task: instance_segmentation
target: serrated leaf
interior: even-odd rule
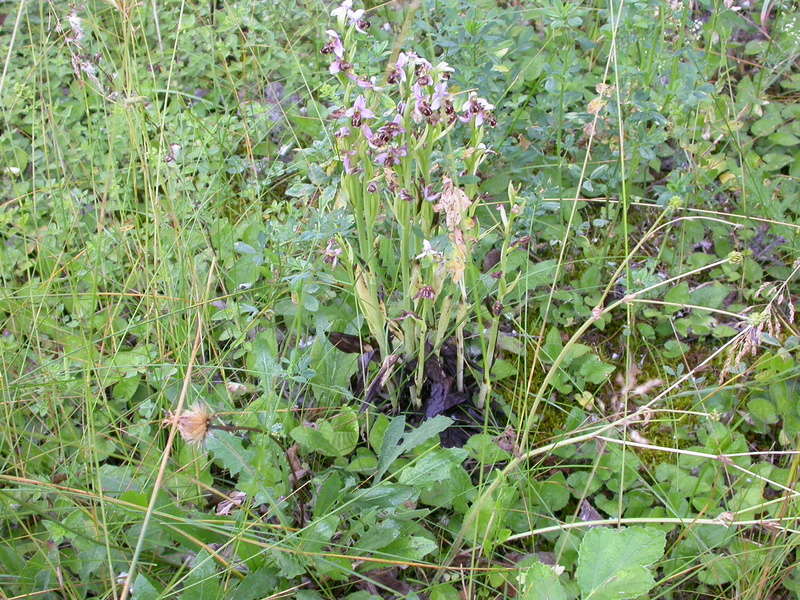
[[[592,354],[585,358],[582,362],[578,374],[590,383],[597,384],[603,383],[614,371],[615,367],[600,360],[596,355]]]
[[[276,550],[272,553],[276,564],[279,567],[281,576],[287,579],[292,579],[305,574],[306,570],[304,565],[298,557],[289,553]]]
[[[239,475],[238,489],[253,497],[256,503],[272,503],[278,497],[287,493],[286,484],[288,469],[285,457],[272,439],[266,436],[260,436],[248,448],[244,448],[242,440],[229,432],[216,430],[206,437],[206,447],[211,453],[215,460],[233,475]]]
[[[666,540],[664,532],[653,528],[643,527],[623,529],[612,529],[604,528],[592,529],[586,533],[580,545],[576,578],[584,600],[623,600],[637,597],[646,594],[656,583],[649,567],[663,556]]]

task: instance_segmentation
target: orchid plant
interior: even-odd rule
[[[476,173],[489,151],[482,141],[485,126],[495,127],[494,107],[474,92],[456,93],[448,87],[453,69],[444,62],[434,64],[414,52],[396,49],[382,78],[361,73],[356,51],[359,40],[369,36],[369,22],[363,9],[354,10],[350,0],[346,0],[330,14],[337,18],[337,28],[326,31],[328,39],[321,52],[332,57],[329,70],[341,84],[342,105],[334,111],[336,148],[342,167],[339,201],[353,214],[358,239],[352,246],[344,239],[330,242],[325,255],[334,255],[349,272],[358,305],[387,365],[402,357],[407,365],[416,361],[414,381],[410,387],[412,403],[419,407],[425,357],[438,354],[443,344],[454,332],[458,354],[456,384],[460,392],[464,385],[464,329],[470,307],[482,304],[483,298],[470,298],[470,280],[481,275],[473,266],[473,250],[480,231],[474,214],[478,205]],[[484,349],[486,384],[494,345],[490,339]],[[467,142],[453,144],[455,128],[468,128],[459,138]],[[497,338],[496,315],[486,315],[495,322],[487,327]],[[510,232],[512,215],[503,214],[503,225]],[[392,243],[387,253],[386,239]]]

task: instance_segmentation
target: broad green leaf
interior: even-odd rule
[[[567,600],[567,595],[565,590],[559,581],[558,577],[550,566],[537,562],[522,572],[520,576],[520,581],[522,588],[522,592],[518,597],[522,600]]]
[[[695,289],[690,293],[691,303],[698,306],[706,306],[710,308],[720,308],[726,298],[731,292],[733,288],[717,283],[699,287]]]
[[[375,421],[369,431],[368,440],[370,446],[376,454],[380,453],[386,431],[390,423],[389,419],[386,415],[381,413],[375,419]]]
[[[375,477],[377,483],[388,469],[391,464],[404,453],[408,452],[442,432],[453,422],[450,418],[440,415],[425,421],[418,427],[404,434],[405,422],[405,417],[401,415],[392,419],[383,436],[383,440],[379,454],[377,471]]]
[[[408,536],[396,540],[376,553],[379,556],[397,560],[418,561],[439,549],[437,543],[425,537],[419,536]]]
[[[187,576],[185,581],[185,585],[181,596],[182,600],[216,600],[219,593],[219,577],[215,567],[215,561],[207,551],[201,550],[192,562],[192,567]]]
[[[689,346],[686,344],[677,340],[671,339],[665,342],[662,349],[662,355],[667,358],[676,358],[681,356],[689,350]]]
[[[316,494],[314,495],[313,514],[315,518],[319,518],[326,514],[335,504],[337,500],[341,497],[343,484],[341,475],[336,471],[331,470],[315,478],[315,482],[324,477],[323,482],[318,486]]]
[[[735,580],[739,577],[739,568],[736,557],[728,555],[718,554],[704,554],[701,560],[703,564],[704,568],[698,572],[698,579],[703,583],[716,586],[725,584]]]
[[[472,435],[463,448],[468,451],[470,456],[482,464],[491,464],[509,460],[512,458],[510,453],[500,448],[495,437],[490,434],[483,433]]]
[[[354,592],[345,596],[343,600],[381,600],[380,596],[373,595],[366,591],[365,590]]]
[[[582,361],[578,374],[587,381],[594,384],[599,384],[605,381],[614,371],[616,367],[612,365],[602,362],[596,355],[591,354]]]
[[[563,365],[569,365],[572,361],[585,355],[591,352],[591,348],[585,344],[575,343],[564,351],[565,355],[564,361]]]
[[[463,494],[472,487],[468,473],[460,466],[468,454],[464,449],[456,448],[438,448],[427,453],[411,465],[404,468],[399,475],[399,482],[413,487],[420,490],[420,503],[436,507],[449,507],[457,498],[461,496],[461,506],[465,507],[466,499]]]
[[[430,590],[430,600],[462,600],[463,598],[458,590],[452,585],[448,583],[444,583],[433,586]]]
[[[318,592],[314,590],[298,590],[294,595],[294,600],[325,600],[325,598]]]
[[[406,502],[412,501],[419,497],[419,492],[412,487],[404,485],[394,484],[382,483],[373,486],[363,491],[357,492],[353,501],[352,506],[354,511],[365,510],[371,508],[388,508],[397,506]]]
[[[777,144],[781,146],[794,146],[800,144],[800,138],[790,133],[783,131],[778,132],[774,133],[768,137],[768,140],[773,143]]]
[[[350,408],[346,408],[331,419],[321,419],[317,421],[314,428],[305,425],[296,427],[290,432],[291,437],[307,452],[316,452],[326,456],[335,457],[345,456],[353,451],[358,443],[359,426],[357,412]]]
[[[147,577],[140,573],[139,572],[133,584],[131,596],[132,600],[158,600],[162,597],[159,592]]]
[[[399,523],[393,520],[387,520],[387,521],[369,529],[366,533],[359,538],[356,547],[358,551],[374,551],[383,548],[391,543],[401,535],[401,527]]]
[[[533,506],[543,507],[543,512],[552,514],[562,509],[568,504],[570,497],[570,491],[565,477],[563,473],[559,471],[544,481],[538,480],[531,481],[529,490],[529,499]]]
[[[775,407],[769,399],[762,397],[755,397],[748,402],[747,405],[748,410],[753,417],[759,422],[767,424],[774,424],[778,422],[779,418]]]
[[[580,546],[576,578],[584,600],[622,600],[639,597],[647,593],[656,583],[649,567],[663,556],[666,540],[664,532],[653,528],[643,527],[622,529],[599,528],[590,530],[585,534]]]
[[[298,534],[299,541],[301,539],[303,550],[311,552],[321,552],[325,544],[327,544],[336,532],[340,522],[340,517],[335,514],[329,514],[317,519]]]
[[[761,157],[769,170],[777,170],[782,168],[792,162],[793,157],[782,152],[770,152]]]
[[[272,567],[261,567],[258,571],[251,573],[237,586],[235,592],[231,595],[238,600],[259,600],[264,597],[265,590],[273,590],[278,583],[277,571]]]
[[[494,382],[514,376],[518,373],[518,369],[516,365],[510,361],[501,358],[496,360],[492,366],[491,373],[491,378]]]
[[[446,449],[438,448],[427,453],[415,462],[401,471],[398,479],[400,483],[415,486],[420,486],[444,480],[448,478],[451,464],[459,465],[467,457],[467,452],[460,448],[450,448]]]
[[[542,349],[545,361],[552,363],[561,352],[563,348],[560,332],[554,327],[549,330],[545,339],[545,343]]]
[[[754,122],[751,127],[751,133],[756,136],[765,136],[771,134],[777,127],[783,123],[783,119],[779,116],[773,115],[763,117]]]
[[[664,296],[664,301],[682,305],[690,303],[690,296],[688,283],[684,281],[670,288]],[[681,310],[681,306],[665,306],[664,311],[669,314],[671,314]]]
[[[383,434],[381,446],[378,456],[378,462],[374,481],[378,483],[392,462],[398,458],[405,449],[402,439],[405,429],[405,418],[402,414],[393,418],[386,427]]]

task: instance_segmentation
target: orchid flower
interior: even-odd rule
[[[342,23],[352,12],[352,0],[343,0],[340,6],[331,11],[330,15],[335,17]]]
[[[396,68],[400,69],[404,69],[409,62],[413,62],[417,55],[412,52],[406,53],[401,50],[398,55],[395,65]]]
[[[441,61],[435,66],[433,70],[440,75],[441,80],[449,80],[452,75],[450,74],[454,72],[454,68],[450,67],[448,63],[444,61]]]
[[[424,238],[423,243],[423,248],[422,252],[415,257],[416,260],[420,260],[427,257],[432,257],[440,261],[443,257],[442,253],[434,249],[430,241]]]
[[[353,159],[356,154],[356,150],[353,150],[343,153],[343,158],[342,158],[344,169],[346,174],[350,175],[355,174],[362,172],[362,169],[353,163]]]
[[[447,89],[447,84],[445,80],[441,82],[436,84],[434,88],[434,92],[432,96],[431,103],[430,105],[433,110],[437,110],[443,106],[445,100],[449,99],[450,95]]]
[[[432,116],[432,107],[422,89],[419,83],[415,83],[412,89],[415,99],[415,104],[412,116],[413,120],[418,123]]]
[[[373,118],[376,115],[366,105],[366,99],[360,94],[355,100],[353,106],[345,111],[345,116],[351,118],[352,127],[360,127],[362,123],[363,119]]]
[[[407,156],[407,149],[404,145],[399,147],[390,147],[385,151],[378,154],[375,158],[376,163],[388,167],[394,166],[399,163],[401,158]]]
[[[322,48],[321,53],[326,54],[333,53],[338,58],[343,60],[345,49],[341,40],[337,32],[333,30],[326,30],[326,34],[330,37],[330,41]]]
[[[340,27],[344,25],[345,20],[355,27],[358,32],[365,33],[370,23],[364,19],[365,9],[352,10],[352,0],[343,0],[342,4],[329,13],[338,19]]]
[[[341,72],[345,72],[349,71],[352,67],[352,65],[342,59],[338,58],[329,66],[329,72],[334,75]]]
[[[355,83],[359,87],[363,89],[368,89],[376,91],[381,91],[383,88],[376,85],[376,78],[377,77],[373,76],[368,80],[361,78],[352,73],[348,73],[348,78]]]
[[[495,107],[482,98],[479,98],[475,92],[471,92],[468,99],[461,108],[465,113],[458,118],[463,122],[467,122],[474,118],[476,126],[481,126],[486,120],[492,127],[496,125],[496,120],[491,112]]]
[[[405,68],[409,61],[409,55],[401,51],[398,55],[394,66],[387,79],[388,83],[392,84],[397,83],[404,83],[406,80],[406,75]]]

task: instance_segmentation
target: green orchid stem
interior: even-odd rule
[[[466,316],[469,310],[469,306],[462,297],[462,302],[459,308],[456,319],[456,348],[457,352],[456,379],[457,389],[460,393],[464,388],[464,366],[465,362],[464,341],[464,331]]]
[[[513,213],[507,216],[503,212],[504,236],[499,262],[500,278],[498,282],[498,289],[496,299],[496,307],[493,307],[493,315],[487,342],[483,349],[483,382],[476,402],[477,408],[482,408],[491,391],[491,373],[499,332],[499,325],[504,301],[509,288],[506,278],[508,257],[510,250],[510,244],[514,217]],[[513,188],[509,185],[509,197],[513,206],[515,196]]]

